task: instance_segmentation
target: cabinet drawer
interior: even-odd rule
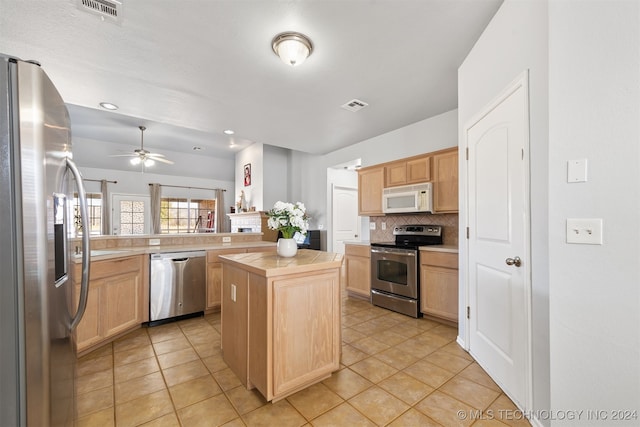
[[[346,244],[345,247],[345,255],[361,256],[364,257],[370,258],[370,246],[368,245],[354,245]]]
[[[444,267],[449,268],[458,269],[458,254],[452,253],[440,252],[432,251],[428,251],[422,250],[420,256],[420,261],[421,265],[430,265]]]
[[[90,273],[90,280],[94,280],[110,276],[117,274],[141,270],[141,263],[140,259],[141,255],[136,256],[91,262]],[[75,281],[79,283],[81,276],[81,264],[76,264],[75,267],[76,268]]]
[[[224,255],[242,253],[246,253],[246,249],[242,248],[236,248],[234,249],[227,249],[213,250],[207,251],[207,263],[216,262],[220,262],[219,255]]]

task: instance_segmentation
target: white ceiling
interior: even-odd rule
[[[39,61],[70,107],[74,140],[107,146],[97,151],[116,154],[139,147],[139,125],[146,125],[145,147],[152,151],[194,154],[193,145],[205,148],[195,154],[233,159],[237,150],[256,142],[319,154],[329,152],[453,109],[457,107],[457,69],[503,0],[213,0],[205,1],[123,0],[119,23],[82,10],[79,0],[32,1],[0,0],[0,53]],[[311,38],[316,49],[304,64],[294,69],[281,62],[271,50],[271,40],[277,33],[290,30],[302,32]],[[354,114],[339,107],[356,97],[370,106]],[[105,100],[121,107],[116,113],[104,111],[97,105]],[[226,129],[235,129],[235,147],[229,147],[231,138],[221,132]]]

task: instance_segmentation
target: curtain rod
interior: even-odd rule
[[[82,180],[85,181],[100,182],[103,180],[93,179],[88,179],[86,178]],[[117,181],[113,181],[107,180],[105,181],[109,183],[117,184]]]
[[[159,184],[162,187],[183,188],[188,189],[213,190],[213,191],[217,190],[221,190],[226,193],[226,189],[216,188],[193,187],[183,186],[171,185],[167,185]],[[150,183],[149,186],[153,185],[154,184]]]

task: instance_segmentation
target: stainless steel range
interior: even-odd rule
[[[443,244],[442,226],[436,225],[405,225],[394,228],[395,241],[371,243],[371,296],[373,304],[382,307],[417,318],[421,317],[420,304],[419,246]]]

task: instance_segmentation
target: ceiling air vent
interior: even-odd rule
[[[115,0],[77,0],[78,6],[83,10],[91,12],[104,18],[108,18],[119,23],[122,18],[122,2]]]
[[[349,111],[356,112],[370,105],[358,99],[354,99],[341,106],[341,108],[343,108]]]

